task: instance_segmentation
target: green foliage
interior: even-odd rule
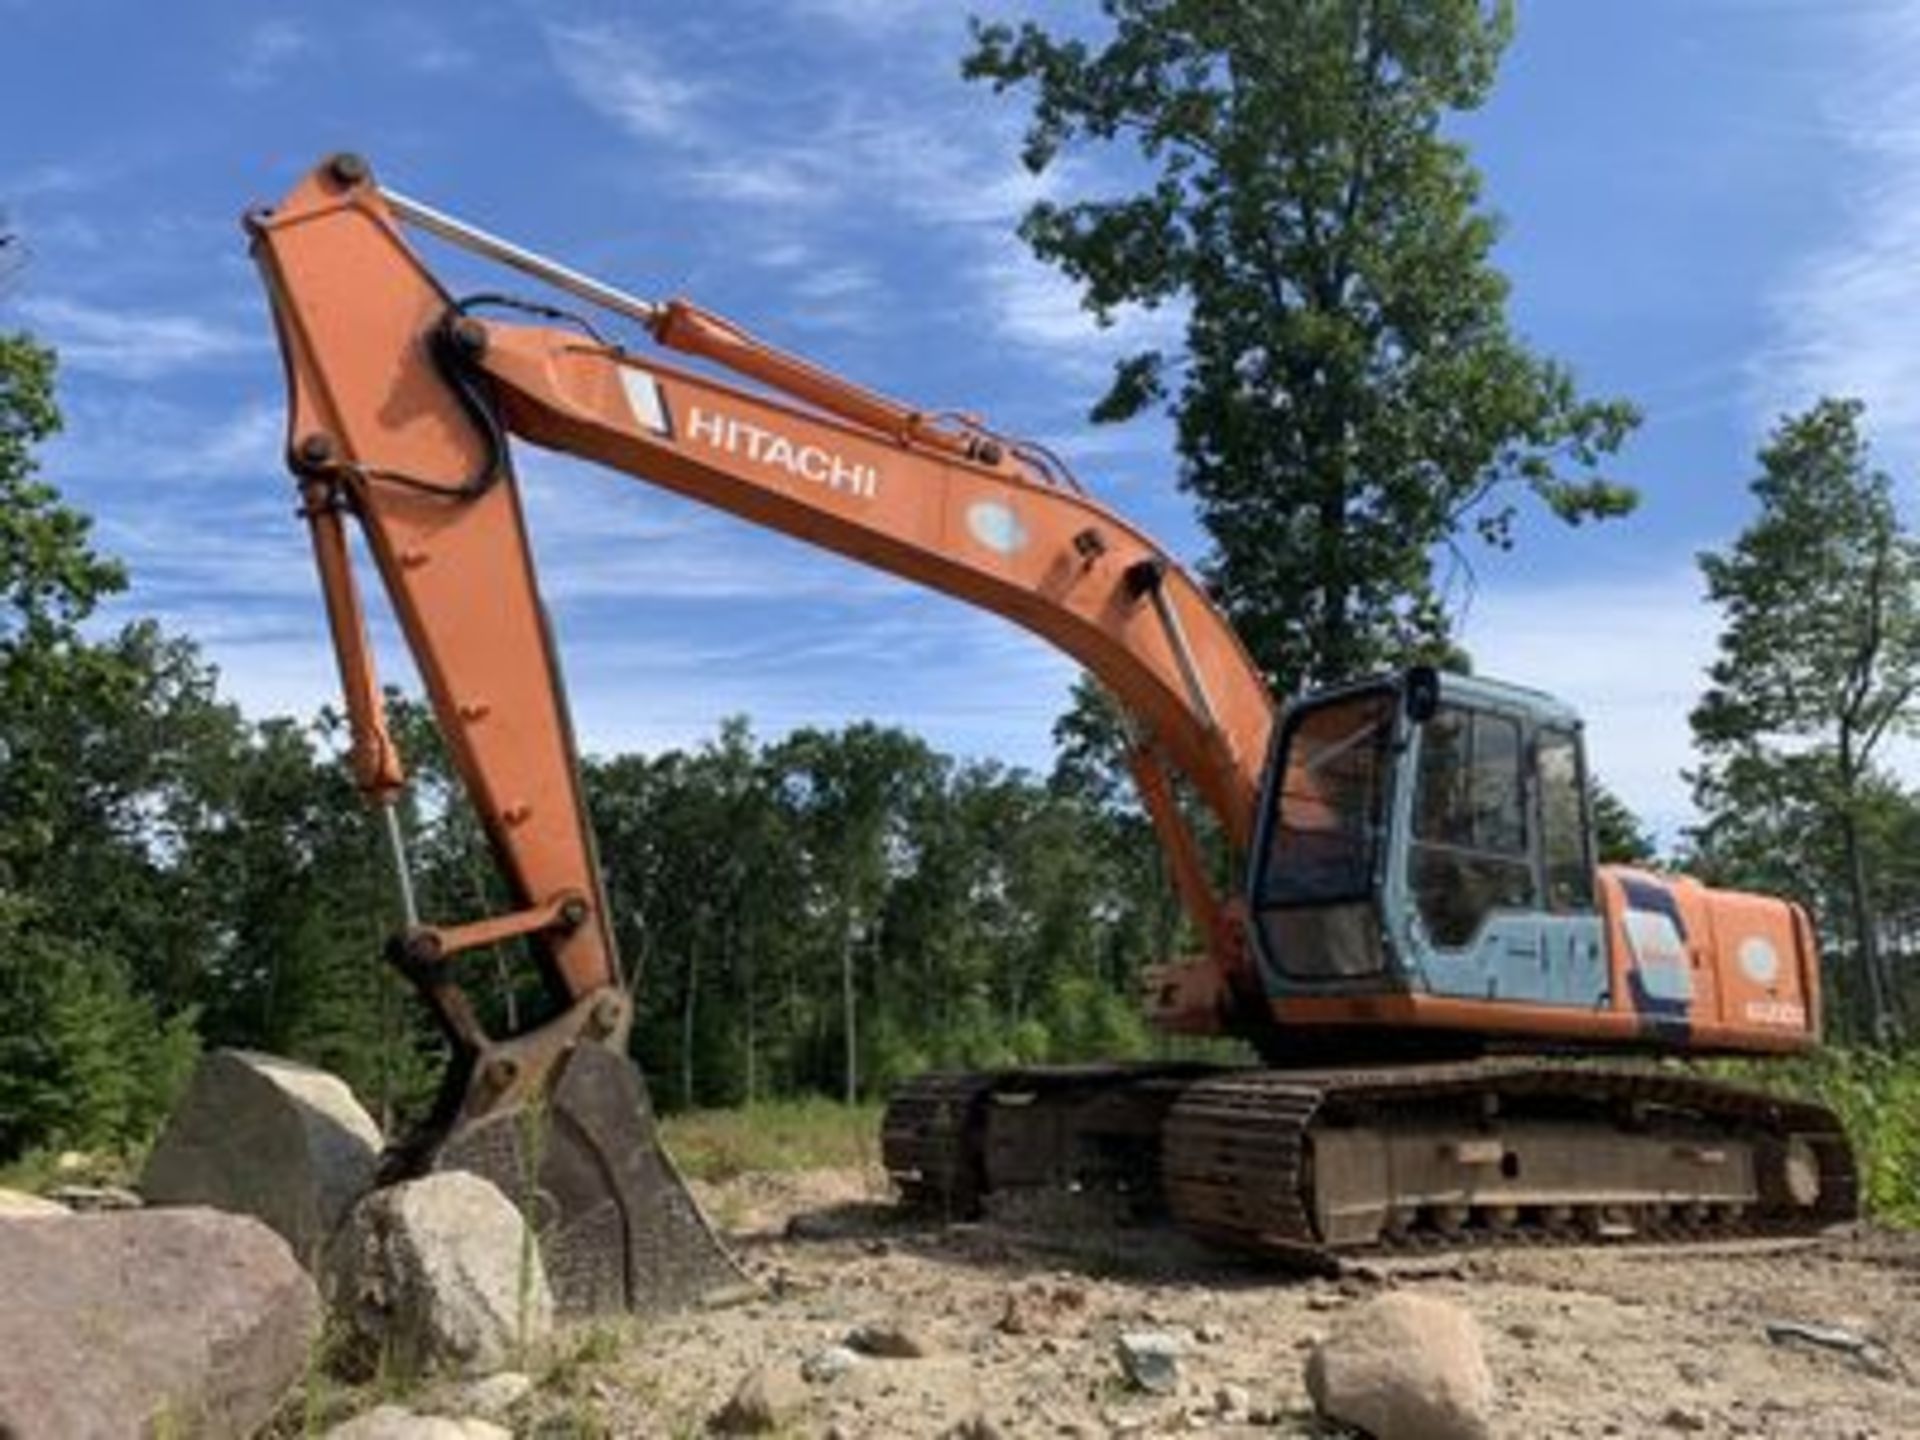
[[[1590,797],[1597,861],[1604,864],[1641,865],[1651,863],[1656,857],[1656,843],[1629,806],[1597,776],[1590,780]]]
[[[32,1148],[125,1151],[144,1142],[179,1094],[198,1049],[190,1012],[163,1019],[147,999],[135,993],[120,959],[73,943],[48,924],[46,915],[14,897],[0,896],[0,1053],[0,1157],[16,1157]]]
[[[1913,729],[1912,702],[1920,674],[1920,550],[1901,524],[1888,475],[1872,467],[1858,402],[1826,399],[1780,423],[1759,455],[1760,473],[1751,486],[1760,513],[1727,551],[1700,555],[1711,598],[1726,614],[1708,689],[1691,717],[1704,764],[1692,779],[1703,822],[1692,837],[1702,866],[1716,879],[1796,896],[1820,918],[1827,951],[1847,963],[1836,988],[1852,1001],[1840,1014],[1853,1033],[1883,1035],[1900,1019],[1900,977],[1887,948],[1909,932],[1888,925],[1886,882],[1912,870],[1899,846],[1915,834],[1914,799],[1875,766],[1886,739]]]
[[[641,973],[634,1044],[664,1109],[740,1104],[769,1095],[821,1092],[872,1096],[924,1068],[1143,1053],[1146,1039],[1133,1015],[1132,984],[1142,964],[1164,957],[1152,881],[1153,843],[1134,818],[995,764],[956,765],[902,732],[864,724],[837,731],[803,730],[773,745],[760,745],[741,722],[698,750],[592,763],[587,786],[629,968]]]
[[[1031,96],[1024,160],[1037,174],[1077,144],[1130,144],[1144,177],[1133,193],[1031,208],[1021,230],[1035,252],[1080,284],[1085,306],[1104,322],[1123,306],[1185,306],[1185,356],[1143,352],[1124,358],[1092,418],[1119,421],[1166,402],[1176,420],[1184,481],[1216,546],[1208,578],[1250,649],[1271,675],[1296,688],[1337,680],[1410,655],[1447,654],[1447,622],[1434,557],[1468,532],[1501,549],[1513,545],[1519,497],[1529,494],[1567,524],[1626,514],[1637,497],[1597,472],[1638,420],[1627,403],[1583,399],[1566,369],[1531,352],[1506,324],[1507,283],[1490,261],[1499,226],[1481,203],[1479,176],[1442,122],[1485,102],[1511,29],[1510,5],[1469,0],[1288,0],[1258,6],[1202,0],[1101,0],[1107,30],[1099,44],[1028,25],[978,24],[965,75]]]
[[[1920,1051],[1893,1052],[1834,1048],[1802,1059],[1746,1063],[1736,1068],[1745,1078],[1788,1093],[1816,1100],[1833,1109],[1847,1128],[1860,1172],[1862,1201],[1871,1215],[1886,1222],[1912,1227],[1920,1225]]]
[[[78,628],[98,602],[124,584],[120,568],[91,549],[88,521],[38,477],[34,447],[59,430],[52,354],[26,336],[0,336],[0,816],[0,1092],[0,1160],[40,1147],[123,1148],[138,1142],[171,1101],[194,1050],[193,1010],[150,992],[145,966],[165,959],[174,931],[171,895],[163,877],[169,791],[153,782],[167,763],[151,753],[168,729],[180,659],[149,626],[132,626],[106,642],[91,642]]]

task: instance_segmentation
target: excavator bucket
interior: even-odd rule
[[[614,1312],[658,1313],[744,1294],[750,1284],[713,1230],[662,1145],[644,1080],[622,1051],[601,1040],[582,1038],[563,1050],[545,1076],[505,1097],[480,1067],[458,1118],[424,1157],[425,1169],[462,1169],[487,1178],[516,1203],[534,1228],[557,1307],[566,1316]]]

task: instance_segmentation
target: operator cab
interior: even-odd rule
[[[1605,928],[1598,900],[1580,720],[1570,708],[1541,692],[1479,678],[1416,669],[1311,696],[1289,708],[1275,737],[1249,895],[1259,961],[1268,993],[1276,997],[1413,991],[1480,1001],[1506,1000],[1586,1008],[1609,1003]]]

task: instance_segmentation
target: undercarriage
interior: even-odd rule
[[[973,1219],[1002,1203],[1049,1192],[1096,1198],[1134,1219],[1164,1218],[1200,1239],[1234,1249],[1315,1265],[1343,1255],[1400,1247],[1684,1240],[1810,1233],[1857,1216],[1857,1184],[1850,1148],[1836,1117],[1823,1107],[1664,1068],[1536,1059],[1486,1059],[1463,1062],[1294,1071],[1173,1065],[1096,1066],[927,1075],[900,1088],[887,1109],[883,1131],[884,1162],[910,1204],[950,1219]]]

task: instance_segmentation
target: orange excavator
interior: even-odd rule
[[[908,1200],[965,1216],[1032,1189],[1110,1198],[1242,1249],[1314,1259],[1397,1244],[1803,1232],[1856,1213],[1856,1179],[1846,1138],[1829,1110],[1620,1056],[1788,1055],[1817,1043],[1819,962],[1809,917],[1793,904],[1633,868],[1595,866],[1581,725],[1570,708],[1534,690],[1419,667],[1280,702],[1205,591],[1148,536],[1090,496],[1049,452],[962,416],[901,405],[770,346],[689,302],[640,300],[377,184],[363,160],[341,154],[245,223],[271,303],[290,388],[289,456],[316,557],[350,719],[354,775],[388,824],[407,921],[389,954],[432,1009],[454,1055],[438,1103],[391,1173],[458,1166],[491,1176],[532,1215],[562,1304],[572,1310],[667,1307],[736,1278],[657,1140],[642,1078],[626,1056],[631,1013],[580,783],[566,700],[512,469],[509,436],[585,458],[1005,616],[1063,650],[1099,679],[1126,720],[1131,769],[1204,954],[1149,974],[1149,1017],[1168,1032],[1244,1039],[1264,1065],[1097,1065],[922,1076],[896,1092],[883,1120],[883,1157]],[[508,913],[441,924],[417,916],[395,801],[407,782],[382,705],[349,550],[349,520],[361,531],[513,901]],[[547,301],[448,294],[408,241],[412,229],[482,254],[643,332],[644,354]],[[552,1002],[515,1034],[490,1034],[460,982],[463,957],[505,941],[524,942]],[[1231,894],[1216,886],[1188,809],[1209,813],[1245,878]]]

